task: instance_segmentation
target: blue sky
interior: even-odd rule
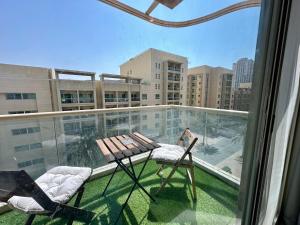
[[[91,71],[99,73],[119,73],[119,65],[141,52],[149,48],[155,48],[181,55],[188,57],[190,67],[206,64],[213,66],[223,66],[231,69],[233,62],[242,57],[254,58],[259,18],[259,8],[252,8],[239,11],[222,17],[206,23],[186,28],[166,28],[151,24],[95,0],[28,0],[24,1],[12,0],[0,0],[0,63],[16,64]],[[175,21],[194,18],[224,7],[237,1],[231,0],[185,0],[173,11],[160,5],[153,15],[163,19],[167,19]],[[137,7],[144,10],[152,2],[149,0],[123,0],[129,4],[138,3]]]

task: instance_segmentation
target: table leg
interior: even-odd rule
[[[135,177],[132,173],[121,160],[118,160],[116,161],[124,171],[125,172],[126,172],[131,179],[143,190],[145,194],[147,194],[150,198],[151,200],[155,202],[155,200],[144,188],[139,182],[138,180],[139,180],[144,170],[144,169],[150,158],[151,154],[152,151],[151,151],[144,164],[138,176],[139,177]]]
[[[122,161],[123,160],[116,160],[116,161],[120,166],[129,176],[134,182],[134,183],[126,200],[122,207],[122,208],[114,224],[118,224],[117,223],[120,217],[130,198],[130,197],[136,186],[137,184],[155,203],[155,200],[144,188],[139,182],[138,180],[139,180],[150,158],[152,152],[151,150],[139,174],[137,178],[135,175],[136,174],[131,174],[131,171],[126,167]],[[133,166],[130,159],[130,165],[132,166],[132,170],[133,168]],[[134,170],[133,171],[133,173],[135,173]]]
[[[110,178],[101,196],[104,196],[107,189],[111,181],[117,170],[119,166],[119,165],[118,163],[116,167],[113,172],[113,173]]]

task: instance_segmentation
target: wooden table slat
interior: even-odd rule
[[[149,144],[143,140],[132,134],[129,134],[129,138],[130,136],[134,141],[139,142],[137,143],[145,147],[150,150],[154,149],[155,147],[150,144]]]
[[[136,148],[138,147],[132,144],[129,144],[125,146],[135,154],[138,154],[142,151],[138,148]],[[121,141],[123,141],[129,138],[128,136],[124,135],[122,136],[117,136],[117,138]]]
[[[128,149],[115,137],[111,137],[110,139],[117,147],[124,155],[129,156],[133,155],[133,153]]]
[[[138,142],[132,138],[126,135],[122,135],[127,139],[129,139],[133,140],[134,143],[133,144],[136,148],[140,150],[140,152],[145,152],[149,150],[148,148],[143,145],[142,145]]]
[[[108,162],[111,162],[115,160],[115,157],[113,155],[108,149],[102,140],[100,139],[101,140],[96,140],[96,142],[101,151],[105,158]]]
[[[152,140],[137,132],[132,133],[146,142],[152,145],[157,148],[160,147],[159,145]]]
[[[103,139],[103,140],[106,145],[108,146],[109,150],[111,150],[114,155],[119,159],[121,159],[125,157],[121,151],[119,151],[119,149],[112,143],[110,139],[106,138]]]

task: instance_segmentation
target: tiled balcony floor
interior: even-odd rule
[[[129,224],[211,224],[216,225],[235,224],[235,214],[237,205],[238,191],[220,180],[198,168],[196,170],[197,192],[197,201],[193,202],[191,198],[191,192],[190,185],[187,185],[187,180],[181,175],[186,174],[184,170],[178,171],[174,176],[171,182],[172,186],[168,185],[156,198],[158,203],[152,203],[146,195],[137,189],[134,191],[119,223],[124,225]],[[122,204],[126,198],[132,185],[131,181],[124,172],[118,172],[112,182],[106,196],[101,198],[100,195],[104,188],[110,176],[103,177],[88,183],[80,206],[93,211],[97,214],[91,224],[98,224],[105,225],[113,223],[119,212]],[[153,162],[149,162],[145,170],[141,182],[153,195],[160,183],[160,178],[156,176],[157,165]],[[12,225],[23,224],[27,216],[16,211],[12,211],[7,213],[0,215],[0,224]],[[53,224],[57,225],[66,223],[66,221],[61,219],[56,219],[51,221],[46,217],[38,216],[33,224]],[[137,171],[142,166],[136,165]],[[77,221],[72,224],[79,224]]]

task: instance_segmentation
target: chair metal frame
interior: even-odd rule
[[[197,137],[193,137],[195,136],[190,132],[189,128],[186,128],[179,139],[177,143],[177,145],[183,146],[184,144],[184,137],[187,136],[189,140],[189,144],[181,158],[175,162],[169,162],[162,160],[155,160],[157,164],[161,165],[160,166],[156,174],[161,177],[163,181],[162,182],[157,194],[161,191],[170,180],[172,176],[173,176],[177,169],[181,167],[186,168],[187,175],[190,182],[192,186],[193,198],[195,200],[197,199],[196,190],[195,178],[194,165],[192,158],[192,154],[191,151],[198,139]],[[173,168],[172,169],[169,175],[164,180],[163,178],[160,174],[160,173],[165,167],[166,166],[170,166]],[[188,161],[186,158],[188,155]]]
[[[94,216],[93,212],[78,208],[84,191],[84,187],[85,183],[82,184],[75,193],[74,196],[77,194],[74,206],[66,205],[69,201],[65,204],[58,203],[51,200],[47,195],[29,175],[23,170],[19,171],[0,171],[0,201],[7,202],[9,198],[15,196],[26,197],[30,197],[34,199],[38,204],[44,208],[46,212],[40,215],[45,215],[50,217],[51,219],[60,217],[61,218],[69,218],[67,225],[71,225],[74,219],[82,222],[90,222]],[[28,213],[29,217],[25,223],[25,225],[31,225],[34,219],[37,214],[32,213]],[[73,196],[69,199],[71,200]]]

